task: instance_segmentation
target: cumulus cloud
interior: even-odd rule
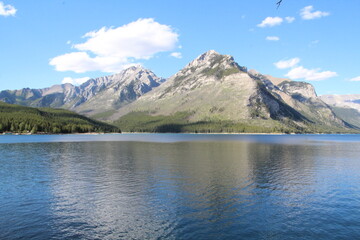
[[[292,23],[295,19],[295,17],[291,17],[287,16],[289,17],[285,17],[285,19],[288,23]]]
[[[317,81],[324,80],[329,78],[338,76],[336,72],[330,71],[321,71],[321,69],[308,69],[302,66],[300,66],[296,65],[300,62],[300,58],[292,58],[292,59],[278,61],[278,62],[274,63],[275,66],[280,69],[284,69],[291,68],[287,74],[285,74],[285,76],[290,78],[291,79],[303,79],[309,81]]]
[[[0,0],[0,15],[3,16],[15,16],[15,15],[17,11],[17,10],[14,6],[7,4],[9,5],[6,5],[2,2]]]
[[[285,76],[289,77],[291,79],[304,79],[310,81],[319,81],[338,76],[336,72],[328,71],[320,71],[320,69],[309,69],[302,67],[304,66],[300,66],[290,70]]]
[[[85,82],[89,80],[90,79],[89,77],[77,78],[66,77],[62,80],[62,84],[69,83],[73,84],[74,85],[80,85]]]
[[[101,58],[100,60],[99,57],[92,58],[85,52],[71,52],[73,53],[69,53],[62,55],[58,56],[50,60],[50,65],[53,65],[57,71],[73,71],[77,73],[84,73],[82,72],[101,70],[104,65],[102,62],[106,62]]]
[[[278,25],[280,25],[283,21],[284,20],[280,17],[266,17],[261,23],[256,26],[261,27],[263,28],[266,27],[272,27]]]
[[[274,63],[275,66],[280,69],[284,69],[293,67],[299,63],[300,61],[300,59],[298,58],[292,58],[292,59],[277,61],[279,62]]]
[[[267,35],[266,40],[271,41],[278,41],[281,39],[279,37],[275,36],[268,36]]]
[[[180,59],[182,58],[182,54],[179,52],[172,52],[170,55],[170,56]]]
[[[360,76],[350,79],[350,81],[360,81]]]
[[[314,7],[310,5],[311,6],[307,6],[300,10],[300,15],[302,19],[306,20],[310,20],[323,17],[330,15],[330,13],[329,12],[315,11],[314,12]]]
[[[178,41],[178,34],[173,30],[171,26],[161,24],[150,18],[147,19],[141,19],[116,28],[112,27],[108,28],[104,27],[100,29],[86,33],[83,37],[86,41],[72,46],[78,51],[57,56],[50,60],[49,64],[55,66],[56,71],[73,71],[77,73],[81,73],[89,71],[117,72],[137,60],[147,60],[152,58],[156,53],[170,51],[175,49]]]

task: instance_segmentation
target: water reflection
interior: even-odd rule
[[[0,144],[2,181],[0,185],[0,191],[4,193],[0,198],[0,230],[0,238],[69,239],[238,239],[248,238],[267,239],[315,238],[330,239],[358,236],[360,210],[359,167],[360,148],[358,144],[347,144],[336,142],[324,144],[286,144],[258,143],[243,141],[178,142],[160,143],[119,141],[115,142],[34,143],[22,144]]]

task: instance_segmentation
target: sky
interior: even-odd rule
[[[214,50],[222,54],[232,55],[239,65],[254,69],[263,74],[300,81],[305,81],[314,85],[318,95],[331,94],[360,94],[360,0],[284,0],[278,8],[275,0],[224,0],[220,1],[156,0],[119,1],[115,0],[37,0],[0,0],[0,89],[43,88],[67,82],[80,84],[88,79],[116,73],[130,66],[139,64],[153,71],[157,76],[167,78],[174,74],[195,58],[208,50]]]

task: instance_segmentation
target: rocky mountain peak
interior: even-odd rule
[[[119,74],[121,77],[121,79],[127,79],[127,81],[134,81],[138,82],[142,84],[146,84],[150,86],[158,86],[162,81],[163,83],[163,79],[158,77],[151,71],[147,69],[140,65],[136,65],[128,68],[124,70],[120,73]]]
[[[134,65],[132,66],[131,66],[121,71],[122,72],[126,73],[127,74],[131,74],[146,70],[142,65]]]
[[[194,60],[201,61],[208,61],[208,60],[217,56],[218,56],[222,55],[220,54],[214,50],[210,50],[202,54]]]
[[[226,61],[232,62],[235,60],[229,55],[222,55],[217,52],[213,50],[210,50],[202,54],[195,59],[186,66],[187,67],[199,67],[213,65],[216,63],[218,63]]]
[[[133,77],[137,75],[141,72],[146,71],[141,65],[133,65],[135,66],[131,66],[123,70],[118,73],[113,75],[114,76],[114,80],[118,80],[126,78]]]
[[[145,83],[146,84],[157,85],[163,81],[163,79],[158,77],[151,71],[147,69],[140,65],[134,65],[123,70],[118,73],[111,75],[103,77],[101,77],[90,80],[82,85],[82,87],[87,87],[93,85],[93,84],[101,86],[109,86],[115,84],[128,84],[133,81]]]
[[[225,71],[227,75],[228,74],[236,73],[241,71],[243,72],[247,72],[247,68],[238,65],[235,61],[233,57],[229,55],[223,55],[213,50],[209,50],[199,56],[187,65],[179,72],[175,75],[178,77],[180,76],[184,77],[190,75],[196,74],[205,75],[214,75],[214,73],[219,73],[220,79],[223,74],[220,74]]]

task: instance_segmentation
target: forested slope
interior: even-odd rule
[[[98,132],[121,132],[117,127],[88,118],[67,110],[60,109],[40,108],[33,108],[0,102],[0,132],[32,133],[37,133],[41,132],[46,133],[75,133]]]

